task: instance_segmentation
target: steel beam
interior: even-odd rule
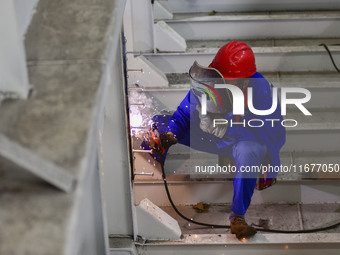
[[[339,37],[340,33],[340,12],[318,12],[290,13],[282,12],[273,14],[246,14],[248,15],[218,13],[217,15],[211,16],[206,14],[194,15],[181,14],[174,15],[174,20],[168,20],[167,24],[180,34],[185,40],[230,40],[235,39],[242,40],[246,39],[291,38],[330,38]]]
[[[26,63],[26,57],[24,47],[22,34],[17,24],[17,19],[13,1],[9,0],[0,1],[0,29],[2,38],[0,42],[0,101],[7,97],[16,97],[27,98],[30,88],[29,84]]]
[[[304,180],[302,181],[281,181],[268,189],[260,191],[255,191],[252,200],[252,204],[275,203],[283,202],[288,203],[338,203],[340,198],[340,192],[339,181],[328,181],[316,180],[310,181]],[[213,204],[232,203],[233,193],[233,181],[201,181],[196,181],[168,182],[171,196],[175,204],[184,205],[190,205],[198,203],[202,201]],[[149,182],[143,182],[135,183],[135,202],[138,203],[146,197],[158,206],[170,206],[162,181]]]
[[[311,234],[301,235],[267,234],[257,234],[258,237],[253,241],[245,241],[245,243],[238,240],[232,235],[224,234],[222,235],[186,235],[185,237],[189,239],[188,241],[168,242],[164,242],[143,244],[137,244],[137,249],[141,254],[156,255],[160,254],[165,255],[181,254],[186,255],[204,255],[208,254],[215,255],[227,254],[240,255],[248,254],[259,255],[269,255],[276,254],[280,255],[287,254],[301,254],[318,255],[327,251],[327,254],[336,255],[339,253],[340,245],[336,239],[338,238],[338,234]]]
[[[340,82],[337,87],[333,86],[333,82],[325,82],[318,84],[316,81],[315,85],[320,85],[320,87],[312,87],[296,84],[297,87],[301,87],[306,88],[310,91],[312,96],[311,100],[307,103],[305,105],[307,109],[313,109],[317,108],[319,109],[340,108]],[[165,108],[171,112],[175,110],[186,95],[190,88],[188,83],[186,86],[182,86],[182,88],[175,88],[171,87],[167,88],[151,89],[150,90],[147,88],[142,90],[162,102]],[[289,85],[283,82],[271,82],[276,87],[288,87]]]
[[[270,48],[260,47],[254,47],[253,50],[255,55],[257,68],[259,72],[305,72],[331,71],[335,70],[327,53],[323,47],[318,46],[301,47],[274,47]],[[217,52],[217,48],[210,51],[212,52],[196,53],[169,53],[147,54],[143,54],[147,59],[165,73],[187,73],[194,61],[197,60],[199,64],[206,66],[209,65]],[[340,62],[340,46],[331,46],[330,49],[336,64]]]
[[[164,0],[158,0],[171,11],[175,13],[196,13],[205,12],[209,13],[213,10],[221,12],[244,12],[265,11],[300,10],[304,11],[309,10],[325,10],[340,9],[340,2],[337,0],[322,0],[324,1],[316,0],[274,0],[276,1],[259,0],[255,1],[251,0],[212,0],[208,1],[204,0],[170,0],[172,1]]]

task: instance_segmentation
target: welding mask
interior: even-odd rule
[[[202,97],[205,93],[206,104],[206,108],[207,112],[214,113],[223,114],[228,113],[232,111],[232,102],[231,97],[227,89],[215,89],[215,84],[225,84],[225,80],[221,74],[218,70],[214,68],[204,67],[200,65],[195,61],[191,67],[189,71],[189,75],[191,82],[191,88],[193,93],[199,100],[202,106]]]

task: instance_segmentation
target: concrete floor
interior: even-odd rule
[[[258,225],[260,219],[269,220],[269,229],[292,230],[308,229],[326,226],[340,220],[340,204],[334,203],[336,204],[278,204],[256,205],[251,205],[247,211],[246,218],[248,224],[253,224]],[[230,212],[231,205],[224,204],[226,205],[211,205],[208,213],[197,213],[190,205],[184,206],[178,206],[179,211],[181,212],[186,216],[200,222],[217,224],[221,225],[230,224],[229,221],[228,216]],[[209,228],[189,223],[185,220],[178,216],[171,206],[160,207],[178,221],[183,234],[230,234],[229,229],[217,229]],[[340,225],[337,228],[321,232],[324,233],[340,233]]]
[[[118,44],[121,19],[117,21],[119,14],[118,1],[55,1],[45,0],[39,2],[25,37],[26,55],[29,79],[33,92],[28,100],[5,100],[1,102],[0,117],[0,135],[7,138],[14,146],[3,148],[0,159],[0,254],[20,255],[25,254],[105,254],[105,239],[101,196],[99,192],[99,178],[97,161],[99,137],[99,129],[102,125],[107,87],[112,86],[121,87],[122,80],[117,81],[122,74],[113,58],[120,62],[120,53],[108,55],[111,51],[115,52]],[[64,193],[34,175],[38,175],[48,181],[56,179],[69,180],[61,175],[51,177],[49,169],[43,166],[47,164],[56,166],[73,177],[77,181],[70,193]],[[126,141],[122,140],[119,146],[121,151]],[[114,185],[116,193],[123,185]],[[26,151],[26,157],[21,156],[18,152]],[[117,164],[112,171],[121,171]],[[116,25],[117,35],[113,33]],[[114,92],[120,98],[120,92]],[[114,108],[120,114],[119,107]],[[119,162],[125,162],[122,156]],[[123,195],[121,199],[130,199]]]

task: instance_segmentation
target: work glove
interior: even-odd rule
[[[214,128],[213,123],[214,119],[220,119],[221,117],[216,114],[210,113],[208,111],[206,115],[202,115],[201,112],[201,108],[198,104],[196,108],[198,110],[199,114],[200,122],[200,126],[201,130],[205,132],[213,135],[219,138],[223,138],[227,131],[228,125],[225,124],[221,125],[216,125]]]
[[[171,146],[177,143],[177,139],[174,135],[173,133],[169,132],[167,133],[159,133],[159,137],[151,136],[149,136],[150,146],[149,144],[151,151],[152,149],[152,154],[155,154],[160,155],[164,154],[167,149]],[[159,143],[160,141],[160,145]]]

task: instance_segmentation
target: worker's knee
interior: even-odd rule
[[[244,163],[251,164],[249,163],[255,164],[259,164],[263,162],[266,157],[267,153],[267,146],[254,141],[241,141],[234,145],[233,152],[233,154],[235,162],[240,161]]]

